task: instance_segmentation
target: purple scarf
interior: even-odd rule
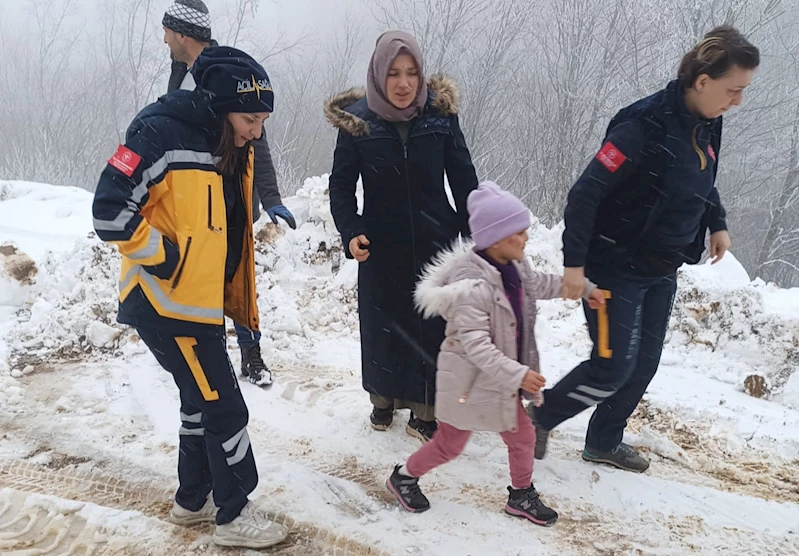
[[[523,290],[521,277],[516,267],[513,262],[506,264],[501,264],[493,259],[483,251],[476,251],[480,256],[500,272],[506,296],[513,310],[517,323],[516,329],[517,355],[520,361],[522,355],[524,327],[525,326],[523,310]]]
[[[367,77],[367,102],[369,109],[376,113],[380,118],[392,122],[406,122],[411,120],[421,113],[427,101],[428,92],[424,74],[422,53],[416,39],[408,33],[401,31],[388,31],[378,38],[375,49],[370,62]],[[385,89],[389,71],[393,63],[400,54],[410,54],[416,62],[419,73],[420,83],[416,97],[411,105],[403,110],[398,108],[389,102]]]

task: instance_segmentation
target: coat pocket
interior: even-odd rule
[[[482,374],[477,368],[466,363],[464,367],[453,372],[440,370],[437,375],[436,418],[462,430],[500,432],[504,430],[503,407],[503,394],[497,391],[485,389],[476,384],[469,389],[468,375],[472,371]]]
[[[219,233],[223,232],[222,228],[216,227],[214,224],[214,213],[213,209],[214,205],[213,200],[213,192],[212,185],[208,183],[207,194],[207,223],[208,229],[212,232]]]
[[[186,243],[186,246],[181,256],[180,262],[174,278],[171,285],[171,292],[174,292],[178,286],[181,280],[190,253],[192,241],[192,236],[188,236]]]

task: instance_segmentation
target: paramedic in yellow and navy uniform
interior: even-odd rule
[[[94,225],[100,239],[117,245],[122,256],[118,321],[133,326],[161,365],[172,374],[181,394],[178,466],[179,484],[170,519],[181,526],[215,520],[214,542],[220,545],[263,548],[283,541],[288,531],[270,520],[247,499],[259,480],[247,430],[248,412],[226,350],[224,315],[249,329],[258,331],[252,228],[252,142],[261,136],[263,124],[273,110],[274,93],[264,68],[243,51],[227,47],[211,47],[204,49],[191,70],[198,87],[193,91],[178,90],[141,110],[127,130],[126,142],[111,158],[100,179],[93,204]]]

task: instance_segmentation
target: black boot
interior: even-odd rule
[[[437,421],[424,421],[416,417],[411,413],[409,421],[406,427],[406,433],[419,439],[424,443],[426,443],[430,440],[437,429]]]
[[[558,519],[558,514],[541,501],[539,495],[532,484],[528,489],[514,489],[508,486],[509,498],[505,508],[505,512],[516,517],[522,517],[538,525],[545,526],[553,526]]]
[[[386,431],[391,425],[393,421],[394,408],[392,404],[389,408],[381,409],[373,406],[373,410],[370,416],[371,425],[373,429],[381,431]]]
[[[387,488],[395,495],[402,506],[407,510],[416,513],[420,513],[426,511],[430,506],[429,502],[418,485],[418,478],[409,477],[399,473],[401,465],[396,465],[394,471],[386,483]]]
[[[537,423],[535,416],[535,406],[531,404],[527,407],[527,412],[530,417],[535,428],[536,435],[536,439],[534,451],[534,457],[539,460],[544,459],[546,454],[550,431],[546,430]]]
[[[252,383],[259,386],[270,386],[272,383],[271,373],[263,361],[259,344],[252,346],[240,346],[241,356],[241,370],[242,376],[246,378]]]

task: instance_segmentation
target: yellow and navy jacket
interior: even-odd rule
[[[93,204],[94,227],[101,240],[117,245],[122,256],[118,322],[138,327],[155,327],[186,335],[220,331],[226,315],[250,329],[257,330],[259,324],[256,303],[252,222],[246,217],[243,234],[231,234],[229,238],[242,237],[241,256],[231,280],[224,280],[229,237],[222,175],[216,169],[213,153],[219,141],[220,131],[206,94],[200,91],[175,91],[143,109],[135,118],[127,131],[126,142],[109,161],[100,178]],[[241,198],[248,215],[252,210],[252,148],[247,173],[241,178]]]

